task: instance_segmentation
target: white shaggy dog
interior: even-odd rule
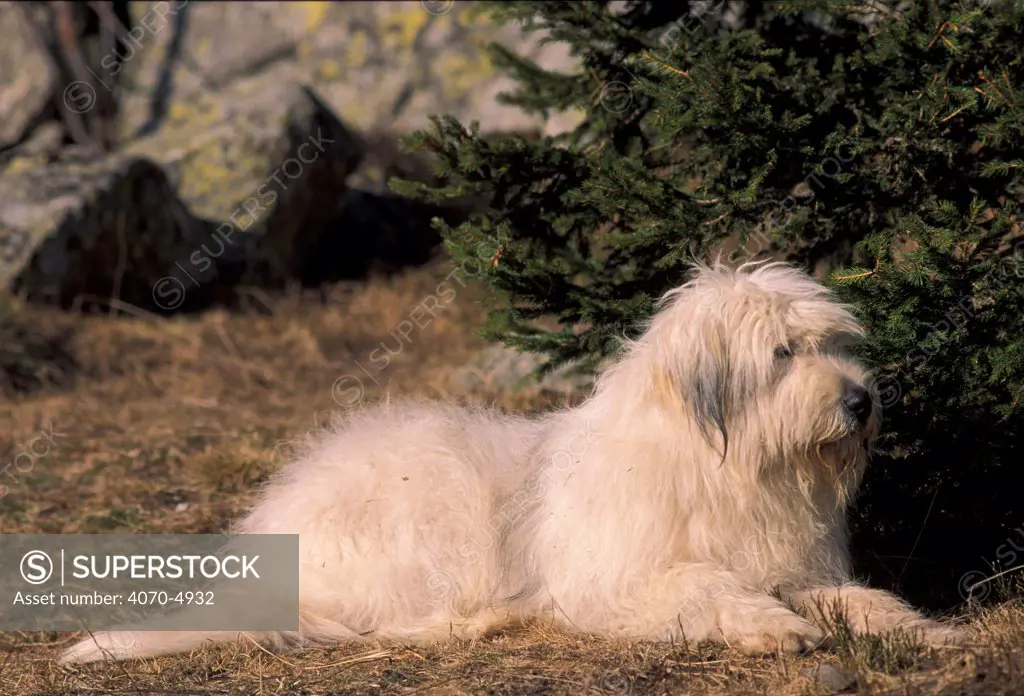
[[[861,331],[853,316],[810,277],[784,264],[700,267],[690,282],[668,293],[640,339],[627,345],[621,360],[599,378],[594,395],[579,407],[532,419],[433,405],[384,406],[361,413],[281,472],[237,531],[301,535],[300,632],[250,634],[253,639],[272,646],[373,639],[424,642],[478,635],[514,623],[545,617],[572,631],[660,641],[720,641],[747,653],[804,651],[824,639],[817,607],[840,600],[857,632],[910,629],[934,644],[954,640],[958,630],[925,618],[891,595],[852,582],[844,515],[864,471],[880,419],[865,386],[866,373],[844,350]],[[61,655],[64,663],[160,655],[239,638],[238,632],[103,632],[82,641]]]

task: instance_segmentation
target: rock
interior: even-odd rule
[[[191,215],[210,221],[225,232],[228,247],[239,243],[231,235],[259,237],[261,256],[250,270],[250,280],[273,285],[298,277],[307,254],[334,215],[334,204],[343,198],[347,189],[345,181],[360,163],[364,149],[359,137],[349,131],[311,88],[290,83],[278,75],[266,74],[237,82],[215,94],[197,94],[189,113],[170,117],[153,135],[137,140],[124,149],[127,154],[147,158],[162,166]]]
[[[43,46],[28,23],[24,8],[13,2],[0,2],[0,36],[4,37],[0,45],[0,152],[16,144],[28,136],[44,111],[49,108],[51,96],[57,87],[57,74]]]
[[[64,145],[63,141],[64,133],[60,124],[51,121],[43,124],[38,127],[21,143],[10,150],[11,157],[23,157],[48,159],[58,157]]]
[[[78,295],[121,298],[131,302],[150,295],[152,282],[163,276],[175,253],[186,250],[190,243],[199,243],[201,224],[180,204],[161,169],[147,160],[114,155],[104,158],[68,156],[56,162],[36,161],[26,158],[16,159],[0,177],[0,286],[10,286],[32,298],[50,298],[68,304]]]
[[[363,277],[372,270],[385,272],[424,264],[434,257],[441,239],[431,225],[432,218],[437,216],[455,226],[466,218],[462,208],[435,206],[410,200],[388,193],[376,193],[350,188],[339,203],[336,216],[328,223],[327,228],[307,255],[300,277],[304,284],[315,285],[342,279]]]
[[[442,239],[430,222],[438,216],[450,225],[459,226],[471,213],[486,210],[487,201],[466,199],[438,205],[431,205],[397,196],[388,189],[387,181],[393,177],[433,184],[440,183],[422,156],[405,152],[399,147],[395,133],[368,133],[363,139],[366,145],[362,165],[348,181],[349,190],[339,202],[337,212],[316,247],[308,254],[308,262],[302,273],[303,283],[316,284],[346,278],[361,277],[372,269],[385,271],[425,263],[433,257]]]
[[[833,694],[840,694],[856,687],[858,681],[857,676],[854,672],[835,665],[825,664],[820,664],[813,667],[804,668],[800,670],[800,674],[811,679],[817,684],[823,687]]]
[[[516,131],[542,127],[549,133],[568,129],[578,122],[581,115],[553,115],[549,123],[496,101],[496,95],[516,85],[491,64],[483,45],[495,40],[535,60],[548,69],[564,69],[577,63],[564,44],[540,44],[539,35],[525,33],[514,26],[497,26],[474,3],[408,0],[393,2],[344,2],[183,3],[172,16],[173,2],[134,2],[133,14],[143,36],[123,69],[133,85],[124,99],[123,136],[134,137],[152,120],[192,111],[196,93],[215,92],[236,81],[270,71],[292,84],[310,83],[350,126],[361,132],[400,132],[426,126],[428,114],[447,113],[465,121],[478,120],[490,131]]]
[[[499,26],[484,11],[482,2],[328,3],[316,28],[299,47],[299,65],[316,71],[317,83],[331,105],[358,103],[362,109],[347,115],[358,129],[386,129],[398,133],[426,126],[430,114],[449,114],[465,122],[479,121],[487,131],[523,131],[541,127],[547,135],[569,129],[580,121],[581,114],[553,114],[548,122],[497,101],[498,94],[518,88],[518,83],[498,71],[484,47],[495,40],[549,69],[568,69],[577,63],[564,43],[540,44],[540,35],[524,33],[515,25]]]
[[[317,282],[364,273],[374,260],[394,265],[425,262],[439,241],[429,222],[436,214],[458,223],[468,206],[438,208],[396,198],[385,186],[390,175],[430,181],[434,175],[420,158],[397,153],[394,134],[425,126],[433,112],[484,122],[488,131],[561,131],[576,124],[577,116],[556,116],[548,123],[494,100],[498,92],[515,86],[488,62],[482,44],[495,39],[551,68],[562,69],[574,60],[563,45],[541,45],[539,37],[490,23],[473,4],[431,0],[389,3],[266,2],[253,5],[167,1],[132,4],[131,25],[117,55],[92,56],[98,85],[115,85],[124,111],[116,121],[118,148],[111,154],[55,151],[61,139],[37,127],[30,114],[64,88],[48,70],[46,56],[24,42],[9,79],[1,82],[0,134],[22,143],[0,155],[0,286],[70,304],[83,297],[119,300],[149,308],[190,308],[232,296],[238,283],[278,286],[294,281]],[[9,4],[0,4],[0,26],[23,38],[20,15]],[[25,109],[6,115],[10,100],[23,100]],[[31,75],[38,94],[23,85],[22,75]],[[0,75],[9,63],[0,47]],[[370,144],[347,127],[369,134]]]
[[[329,202],[345,197],[345,179],[359,162],[360,143],[307,87],[288,87],[272,91],[265,85],[265,91],[249,99],[241,88],[222,119],[213,119],[202,129],[193,120],[176,127],[173,123],[120,152],[97,159],[94,155],[71,156],[52,162],[26,156],[14,159],[0,177],[0,286],[9,285],[33,298],[49,297],[67,305],[80,295],[99,299],[114,298],[149,308],[176,309],[225,296],[239,281],[279,285],[299,275],[308,253],[335,214]]]

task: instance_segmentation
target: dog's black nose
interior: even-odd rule
[[[843,404],[857,419],[861,426],[865,424],[871,414],[872,408],[872,403],[869,391],[861,386],[853,384],[849,384],[846,388],[843,398]]]

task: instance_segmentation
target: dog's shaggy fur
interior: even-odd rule
[[[270,646],[372,639],[430,642],[455,637],[473,637],[510,624],[546,617],[573,631],[661,641],[720,641],[747,653],[805,650],[824,640],[820,606],[840,600],[855,631],[914,630],[938,644],[957,638],[957,630],[925,618],[893,596],[852,582],[844,515],[866,466],[880,416],[868,399],[865,372],[845,351],[861,330],[854,318],[810,277],[784,264],[700,267],[688,283],[668,293],[639,341],[628,343],[620,360],[599,378],[594,395],[581,406],[532,419],[432,405],[382,406],[356,416],[279,474],[237,531],[301,535],[300,632],[250,635]],[[227,632],[105,632],[88,638],[63,653],[64,663],[158,655],[238,638]]]

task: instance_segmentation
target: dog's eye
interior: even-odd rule
[[[793,355],[793,351],[790,345],[783,345],[775,348],[774,354],[776,359],[780,359],[779,360],[791,358]]]

